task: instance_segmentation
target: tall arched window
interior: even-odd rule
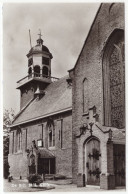
[[[88,112],[88,107],[89,109],[88,105],[89,106],[88,102],[89,103],[88,91],[89,93],[88,88],[88,80],[85,78],[83,81],[83,112],[86,113]]]
[[[17,147],[16,145],[17,149],[15,150],[19,151],[17,150],[22,150],[22,134],[21,129],[18,129],[17,132],[16,137]]]
[[[40,66],[36,65],[35,67],[34,65],[34,76],[36,77],[40,77]]]
[[[124,56],[124,31],[122,30],[115,30],[111,35],[107,43],[104,51],[103,62],[103,80],[104,100],[104,123],[106,126],[110,126],[119,128],[123,128],[125,125],[125,75]]]
[[[55,145],[55,130],[54,121],[50,118],[47,123],[48,133],[48,146],[50,147],[54,147]]]
[[[45,76],[48,76],[48,69],[45,65],[43,68],[43,72],[41,73]]]

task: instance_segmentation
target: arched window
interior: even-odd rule
[[[55,145],[55,128],[54,123],[52,119],[49,119],[47,123],[48,133],[48,146],[50,147],[54,147]]]
[[[36,77],[40,77],[40,66],[36,65],[35,67],[34,65],[34,76]]]
[[[43,68],[43,72],[41,73],[45,76],[48,76],[48,69],[45,65]]]
[[[88,91],[89,93],[88,88],[88,80],[85,78],[83,81],[83,112],[86,113],[88,112],[88,107],[89,109],[88,105],[89,107],[89,102]]]
[[[21,129],[18,129],[16,135],[16,140],[17,144],[16,147],[16,151],[21,150],[22,150],[22,134]]]
[[[124,52],[124,31],[122,30],[115,30],[111,35],[107,43],[104,51],[103,62],[103,86],[104,94],[104,123],[106,126],[110,126],[119,128],[123,128],[125,125],[125,79]]]

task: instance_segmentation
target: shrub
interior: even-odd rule
[[[28,178],[29,183],[33,183],[32,184],[36,183],[36,185],[38,185],[43,182],[43,180],[41,176],[42,175],[36,174],[30,174]]]

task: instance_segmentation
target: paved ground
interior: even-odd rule
[[[96,192],[106,191],[107,190],[102,190],[98,187],[94,187],[90,186],[79,188],[74,184],[71,183],[71,180],[67,180],[51,181],[45,181],[44,184],[45,188],[31,188],[27,180],[12,180],[12,182],[8,182],[8,180],[4,180],[4,192],[43,192],[41,191],[50,192],[91,192],[97,191]],[[115,191],[122,192],[126,190],[123,188],[119,188]],[[116,190],[112,190],[110,191],[114,191]],[[52,188],[54,189],[51,189]]]

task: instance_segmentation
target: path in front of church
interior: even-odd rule
[[[4,192],[43,192],[41,191],[50,192],[84,192],[95,191],[97,192],[102,191],[107,191],[107,190],[103,190],[98,187],[86,186],[88,187],[77,187],[77,185],[73,184],[71,184],[71,181],[67,180],[54,181],[48,180],[50,181],[45,181],[45,188],[31,188],[27,180],[12,180],[12,182],[8,182],[7,178],[6,181],[4,178],[3,183],[4,183],[3,185],[4,189],[3,187]],[[117,188],[114,190],[108,190],[109,191],[125,192],[125,188]]]

